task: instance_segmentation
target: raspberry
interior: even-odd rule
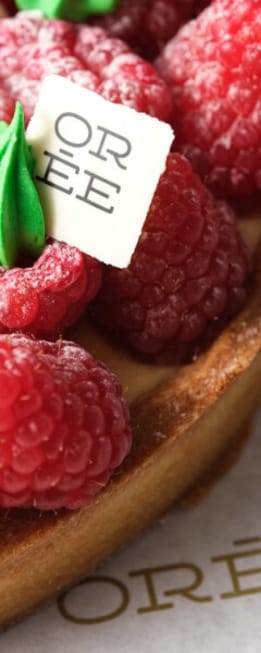
[[[198,0],[178,0],[122,0],[118,8],[112,13],[99,18],[94,18],[94,23],[108,30],[110,34],[125,41],[145,58],[152,60],[157,56],[162,49],[164,44],[177,32],[181,24],[187,20],[192,16],[194,5],[198,4]]]
[[[12,331],[21,331],[40,337],[53,339],[74,323],[83,312],[87,303],[94,298],[101,284],[101,264],[94,259],[81,253],[79,250],[61,242],[53,241],[45,247],[43,254],[31,267],[7,269],[0,267],[0,333],[8,333]]]
[[[1,62],[0,87],[12,98],[19,99],[23,106],[27,123],[32,115],[42,81],[45,76],[53,73],[64,76],[87,88],[95,91],[116,103],[126,104],[135,109],[165,120],[169,118],[172,106],[169,90],[152,66],[133,53],[127,45],[118,39],[113,38],[101,28],[55,20],[47,20],[34,17],[21,13],[14,17],[0,20],[0,52]],[[4,111],[5,116],[7,110],[5,104]]]
[[[118,379],[88,353],[72,342],[49,343],[44,341],[35,341],[22,335],[2,336],[0,341],[0,504],[4,507],[27,507],[32,506],[45,510],[63,507],[74,509],[87,504],[107,483],[114,469],[118,467],[130,450],[131,435],[128,423],[128,412]]]
[[[194,168],[218,197],[248,197],[261,189],[261,79],[260,0],[215,0],[196,20],[186,25],[174,39],[167,44],[157,62],[157,67],[172,90],[174,105],[172,120],[177,134],[176,147],[189,158]]]
[[[183,156],[177,153],[169,155],[166,169],[159,182],[140,238],[129,267],[123,271],[109,265],[105,270],[103,284],[92,308],[93,316],[104,326],[145,356],[158,362],[177,363],[189,360],[197,352],[201,351],[215,337],[231,316],[241,308],[246,296],[246,281],[249,271],[249,259],[246,247],[242,242],[233,212],[225,203],[215,201]]]

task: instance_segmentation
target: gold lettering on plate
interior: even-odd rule
[[[227,564],[229,574],[232,582],[233,590],[232,592],[225,592],[220,595],[220,599],[229,599],[247,595],[261,593],[261,585],[257,585],[253,587],[242,588],[240,582],[240,578],[261,574],[261,567],[254,567],[244,570],[238,570],[236,563],[238,560],[254,556],[261,555],[261,548],[256,548],[256,549],[233,553],[228,554],[212,558],[212,562],[216,563],[223,562]],[[251,538],[247,539],[234,541],[234,545],[239,546],[244,546],[248,544],[256,543],[261,538]]]
[[[232,591],[225,591],[214,597],[204,593],[202,589],[205,579],[203,570],[197,565],[191,562],[183,562],[133,570],[129,571],[129,578],[142,580],[147,594],[148,604],[137,607],[138,615],[172,609],[175,607],[174,602],[163,600],[159,595],[156,585],[157,578],[163,575],[170,580],[170,574],[175,577],[175,572],[185,572],[184,582],[162,592],[164,597],[180,596],[192,602],[204,603],[217,600],[231,599],[261,593],[261,583],[248,587],[241,587],[242,579],[248,577],[261,574],[261,565],[243,569],[238,568],[238,561],[248,559],[255,556],[261,556],[261,547],[256,547],[261,541],[261,537],[253,537],[238,539],[233,542],[234,547],[251,547],[240,551],[237,548],[234,552],[211,557],[210,561],[215,564],[223,563],[229,580],[232,584]],[[96,586],[102,584],[117,591],[117,607],[113,609],[109,606],[108,612],[103,611],[92,617],[82,617],[77,615],[74,609],[68,606],[69,600],[72,596],[73,588],[66,591],[56,600],[61,615],[67,620],[76,624],[91,625],[97,625],[118,618],[128,609],[131,598],[131,591],[125,582],[110,576],[97,575],[88,577],[76,586],[76,588],[85,585],[93,585],[93,594]],[[219,581],[224,582],[223,574]],[[190,578],[186,577],[190,573]],[[197,591],[201,588],[201,592]]]
[[[130,577],[138,577],[143,576],[145,581],[150,603],[148,606],[138,608],[137,612],[141,614],[142,613],[156,611],[166,609],[174,608],[174,603],[158,603],[156,589],[153,577],[154,575],[183,570],[189,570],[192,574],[192,581],[188,584],[186,583],[174,589],[164,591],[164,596],[180,595],[193,601],[204,602],[208,602],[214,599],[210,596],[198,596],[193,593],[203,583],[204,577],[202,570],[196,565],[189,563],[179,563],[144,569],[128,573]]]
[[[77,624],[90,625],[99,624],[117,618],[127,609],[130,598],[129,592],[126,586],[120,581],[114,578],[103,576],[90,576],[79,583],[77,587],[82,585],[102,583],[107,585],[109,584],[119,591],[119,604],[117,608],[110,612],[104,614],[100,614],[95,617],[90,618],[86,617],[85,618],[79,617],[70,611],[67,605],[67,599],[74,588],[68,590],[59,596],[57,600],[58,607],[60,612],[65,619]]]

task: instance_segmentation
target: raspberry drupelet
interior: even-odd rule
[[[227,204],[215,201],[198,176],[192,172],[189,162],[179,153],[169,155],[166,169],[161,177],[152,201],[139,241],[128,268],[121,270],[111,266],[105,268],[102,288],[91,308],[96,320],[142,355],[153,361],[168,363],[180,363],[188,360],[212,341],[226,323],[242,306],[246,297],[246,283],[250,267],[247,249],[241,238],[234,214]]]
[[[261,7],[260,0],[216,0],[195,20],[183,27],[177,36],[167,44],[156,64],[158,69],[171,88],[174,104],[172,122],[175,127],[177,138],[175,146],[190,159],[193,167],[218,197],[236,198],[249,197],[261,190],[261,67],[260,17]]]
[[[36,341],[21,335],[0,335],[0,505],[4,507],[36,507],[43,510],[64,507],[74,509],[88,504],[107,483],[114,469],[118,467],[130,450],[132,437],[128,423],[129,418],[127,406],[122,396],[122,390],[116,377],[79,346],[71,342],[50,343],[43,341]]]

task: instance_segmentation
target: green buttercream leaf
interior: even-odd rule
[[[21,106],[18,102],[14,118],[18,137],[17,154],[16,181],[18,189],[17,206],[19,237],[19,244],[21,248],[33,256],[38,256],[41,252],[44,246],[45,240],[45,225],[43,213],[38,194],[32,179],[31,173],[33,166],[33,160],[25,140],[24,129],[24,120],[23,111]]]
[[[0,137],[1,135],[8,127],[8,123],[7,123],[4,121],[0,121]]]
[[[103,14],[108,13],[114,10],[118,4],[118,0],[16,0],[17,7],[22,10],[33,9],[40,9],[47,18],[61,18],[74,21],[80,21],[87,17],[90,14]]]
[[[21,249],[34,256],[39,256],[45,244],[45,227],[44,218],[39,198],[32,178],[33,160],[25,140],[23,111],[21,105],[17,102],[13,121],[0,132],[0,263],[6,267],[12,267],[15,263]]]
[[[7,129],[3,134],[0,141],[0,155],[1,159],[0,168],[0,263],[6,267],[10,267],[14,264],[18,254],[18,228],[16,216],[15,196],[14,175],[16,147],[16,137],[14,133],[7,140]]]

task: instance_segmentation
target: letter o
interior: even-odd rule
[[[66,591],[57,598],[58,607],[60,612],[65,619],[77,624],[88,625],[92,625],[101,623],[112,620],[118,617],[127,609],[130,599],[129,591],[125,585],[120,581],[116,579],[104,576],[91,576],[79,583],[79,585],[82,585],[94,583],[107,583],[117,588],[120,593],[120,605],[113,611],[106,614],[91,618],[82,618],[76,616],[69,611],[66,605],[66,600],[69,594],[74,588],[72,588]]]
[[[56,134],[60,140],[71,147],[83,147],[88,144],[91,139],[92,135],[92,131],[91,127],[89,123],[86,119],[79,115],[75,113],[71,112],[67,112],[58,116],[55,122],[55,130]],[[87,130],[87,134],[83,140],[74,142],[68,139],[68,134],[69,136],[71,130],[66,123],[67,119],[72,120],[78,120],[78,130],[81,123],[84,127],[84,130]]]

